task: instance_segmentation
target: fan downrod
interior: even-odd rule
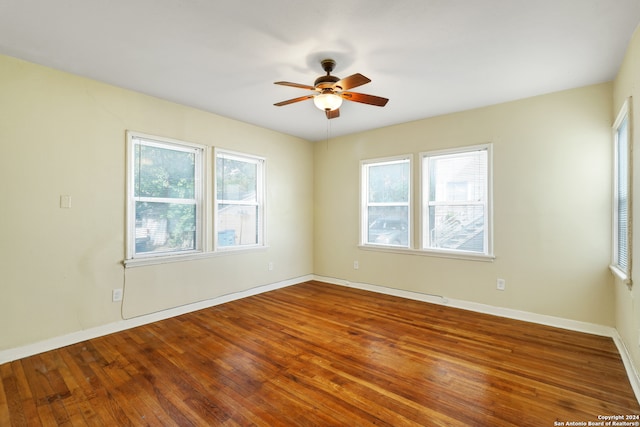
[[[336,62],[332,59],[322,59],[321,62],[322,67],[327,74],[328,75],[333,71],[336,65]]]

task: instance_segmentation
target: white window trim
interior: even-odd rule
[[[420,152],[420,223],[419,227],[420,235],[420,247],[419,251],[424,255],[469,260],[492,261],[495,259],[493,243],[494,243],[493,234],[493,143],[486,143],[483,144],[424,152]],[[425,237],[425,233],[427,229],[427,221],[425,217],[428,213],[428,206],[429,202],[428,197],[425,197],[425,191],[428,187],[428,175],[423,165],[426,157],[430,157],[451,154],[456,154],[483,150],[487,151],[487,195],[485,218],[486,227],[485,232],[486,252],[482,253],[467,251],[440,249],[430,248],[426,247],[427,241]]]
[[[380,249],[383,251],[405,253],[413,249],[413,185],[413,155],[403,155],[364,160],[360,161],[360,201],[359,220],[360,224],[359,243],[359,247],[370,249]],[[409,190],[408,188],[409,198],[407,202],[408,210],[408,247],[367,243],[366,238],[368,235],[368,215],[365,219],[365,212],[367,212],[368,202],[368,173],[364,173],[369,170],[364,167],[369,165],[387,163],[387,164],[403,162],[409,160]]]
[[[631,97],[626,99],[621,108],[612,127],[613,149],[613,170],[612,203],[612,218],[611,263],[609,267],[613,274],[624,283],[631,287],[632,282],[631,278],[632,264],[632,228],[633,217],[632,213],[633,205],[632,199],[633,189],[632,142],[633,141],[632,110]],[[628,182],[627,219],[627,246],[628,266],[626,270],[620,267],[618,260],[617,245],[618,247],[618,235],[617,231],[618,225],[617,216],[618,205],[616,196],[618,185],[618,133],[618,129],[626,117],[627,121],[627,184]]]
[[[266,246],[267,237],[266,228],[266,158],[250,154],[219,148],[215,148],[212,162],[213,166],[213,185],[212,200],[213,224],[211,236],[214,252],[236,252],[260,249]],[[228,158],[249,162],[254,162],[258,168],[256,177],[257,181],[256,185],[257,195],[256,205],[258,206],[258,243],[250,245],[219,246],[217,237],[218,227],[217,219],[218,211],[217,186],[216,171],[215,171],[218,155],[222,155]]]
[[[140,267],[144,266],[164,264],[212,258],[223,256],[231,255],[237,252],[249,253],[250,252],[260,252],[268,250],[268,246],[263,246],[259,247],[253,246],[249,248],[242,248],[242,250],[220,251],[194,252],[169,256],[159,256],[155,257],[128,259],[123,261],[126,268]]]
[[[493,255],[486,255],[478,253],[456,251],[436,250],[426,250],[393,246],[371,245],[358,245],[359,249],[368,251],[392,253],[408,255],[431,257],[471,261],[488,262],[492,262],[497,258]]]
[[[157,136],[133,131],[127,131],[127,190],[126,194],[127,200],[127,217],[125,266],[133,266],[137,264],[148,264],[151,259],[161,263],[163,259],[181,258],[204,252],[206,248],[205,233],[206,204],[203,197],[207,190],[206,170],[205,166],[208,147],[201,145],[164,137]],[[134,196],[134,167],[136,139],[144,140],[146,145],[162,148],[169,146],[173,149],[180,151],[196,153],[195,170],[195,193],[194,197],[196,202],[196,249],[187,251],[140,254],[135,254],[135,204],[137,200]],[[181,199],[166,199],[170,201],[180,203]],[[160,199],[152,199],[156,202]],[[147,198],[138,198],[142,200]]]

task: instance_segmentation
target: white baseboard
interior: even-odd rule
[[[203,309],[250,296],[308,281],[313,279],[313,275],[308,275],[279,282],[260,286],[243,291],[230,294],[173,308],[112,323],[60,336],[15,348],[0,351],[0,364],[9,362],[33,355],[52,350],[102,336],[121,331]]]
[[[615,328],[605,326],[597,324],[517,310],[483,304],[461,300],[451,299],[444,296],[421,293],[362,283],[351,282],[339,279],[314,275],[314,280],[349,287],[426,302],[488,314],[512,319],[520,320],[580,332],[612,338],[619,352],[636,398],[640,403],[640,376],[634,365],[625,345],[618,332]]]
[[[605,326],[596,324],[540,314],[494,306],[462,300],[453,299],[443,296],[403,290],[381,286],[347,281],[328,277],[314,276],[315,280],[350,287],[416,300],[468,310],[512,319],[519,320],[576,331],[588,333],[601,336],[613,337],[616,332],[615,328]]]
[[[619,334],[616,329],[613,338],[614,342],[619,352],[621,357],[630,382],[633,389],[638,402],[640,402],[640,375],[634,364],[633,365],[632,359],[624,342]]]

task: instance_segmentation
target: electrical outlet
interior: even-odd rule
[[[353,262],[353,268],[356,270],[360,269],[359,268],[359,263],[357,260]]]
[[[499,290],[504,291],[506,287],[506,283],[505,279],[498,278],[496,284],[497,290]]]
[[[273,271],[274,269],[274,264],[273,262],[269,262],[268,265],[268,269],[269,271]]]
[[[117,302],[122,301],[123,295],[123,289],[121,288],[117,289],[113,289],[112,294],[112,300],[113,302]]]

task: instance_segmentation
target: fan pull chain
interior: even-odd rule
[[[329,147],[329,143],[331,128],[331,120],[329,119],[326,120],[327,124],[327,129],[326,146],[327,151]]]

